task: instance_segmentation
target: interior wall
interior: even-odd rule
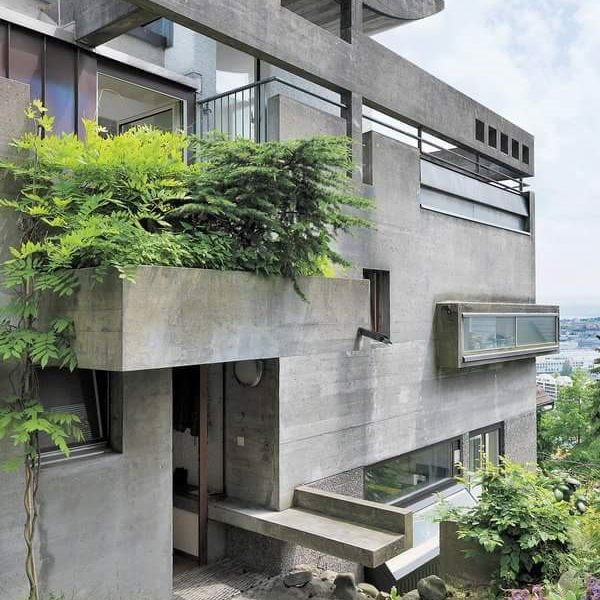
[[[238,383],[233,374],[233,363],[225,363],[225,386],[226,420],[225,435],[226,493],[228,497],[236,498],[258,505],[278,509],[278,503],[279,391],[279,361],[276,359],[264,360],[264,368],[261,382],[256,387],[245,387]]]

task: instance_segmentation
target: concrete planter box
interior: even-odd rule
[[[369,284],[367,280],[314,277],[301,278],[300,286],[309,301],[303,301],[294,290],[290,281],[282,278],[267,278],[244,272],[222,271],[168,267],[141,267],[136,270],[135,284],[119,279],[116,273],[110,275],[100,284],[92,285],[93,269],[84,269],[77,272],[81,285],[76,297],[52,301],[45,308],[46,316],[69,315],[74,318],[76,330],[76,349],[80,367],[117,371],[129,371],[221,362],[352,350],[358,327],[369,327]]]
[[[474,586],[480,585],[485,586],[489,585],[494,573],[499,569],[500,559],[500,553],[487,553],[479,544],[462,540],[457,537],[457,524],[453,522],[441,522],[440,527],[440,578],[456,578],[467,581]],[[478,553],[475,557],[465,557],[465,551],[473,551]]]

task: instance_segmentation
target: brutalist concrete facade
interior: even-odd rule
[[[160,339],[173,347],[155,348],[156,361],[134,349],[124,357],[127,340],[118,327],[113,327],[114,345],[103,345],[103,352],[116,348],[112,356],[86,355],[86,366],[113,370],[116,409],[122,413],[114,453],[60,463],[43,468],[39,541],[41,579],[47,589],[79,598],[164,600],[170,598],[172,575],[172,404],[171,367],[198,362],[224,363],[211,365],[210,452],[217,469],[210,475],[218,492],[278,511],[292,506],[294,488],[306,484],[356,497],[364,495],[364,467],[445,440],[502,422],[506,456],[521,462],[535,461],[535,366],[533,357],[458,370],[440,369],[436,361],[435,304],[445,301],[535,304],[535,210],[533,193],[528,194],[529,232],[518,232],[425,209],[420,204],[422,159],[418,149],[376,132],[361,133],[361,102],[457,141],[529,176],[534,170],[533,136],[356,31],[349,43],[281,7],[279,0],[254,3],[191,2],[184,5],[173,0],[135,0],[135,6],[174,19],[177,28],[187,27],[249,52],[342,94],[347,107],[343,118],[303,103],[298,95],[280,94],[268,100],[269,132],[274,139],[353,134],[359,191],[375,203],[368,215],[376,227],[339,238],[337,248],[353,265],[339,276],[356,281],[311,286],[314,293],[331,295],[313,300],[322,312],[298,318],[299,305],[291,301],[280,310],[276,327],[296,326],[292,338],[301,339],[321,323],[328,323],[332,337],[302,346],[283,338],[272,342],[278,331],[266,317],[259,323],[251,310],[224,315],[220,305],[211,313],[221,326],[255,333],[243,344],[219,348],[219,334],[195,347],[193,336]],[[307,560],[332,568],[360,571],[362,566],[213,522],[208,533],[213,559],[226,554],[275,573]],[[6,516],[0,523],[0,596],[9,598],[23,596],[20,478],[1,474],[0,513]],[[391,347],[364,341],[357,347],[348,333],[353,326],[364,326],[368,308],[363,268],[389,271]],[[24,84],[0,78],[3,113],[0,117],[0,152],[7,153],[7,141],[24,130],[22,111],[30,96]],[[474,139],[475,119],[480,119],[526,144],[531,150],[529,166]],[[257,357],[269,359],[263,386],[253,390],[237,388],[230,369],[233,361]],[[163,330],[182,328],[183,312],[174,292],[160,304]],[[283,297],[280,283],[254,286],[263,302]],[[172,48],[155,61],[176,69],[182,49]],[[14,225],[2,221],[1,255],[15,237]],[[199,74],[206,83],[214,81],[214,63],[204,55]],[[186,47],[210,48],[186,31]],[[242,294],[252,276],[243,274],[236,282]],[[115,302],[113,318],[119,323],[124,307]],[[76,39],[69,27],[59,32],[63,39]],[[167,283],[172,274],[149,275]],[[209,335],[199,323],[193,335]],[[423,2],[427,12],[441,3]],[[98,22],[107,17],[99,2]],[[184,74],[191,74],[193,65],[186,61]],[[342,315],[338,321],[330,317],[329,309]],[[8,446],[0,447],[0,458],[9,452]],[[204,298],[219,303],[218,293]],[[404,2],[406,10],[419,3]],[[201,274],[191,276],[199,286]]]

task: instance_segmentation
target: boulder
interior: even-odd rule
[[[443,580],[439,577],[435,575],[431,575],[419,581],[417,585],[418,592],[422,600],[445,600],[448,594],[446,586]]]
[[[333,597],[339,600],[357,600],[358,595],[354,575],[351,573],[339,573],[334,581],[334,586]]]
[[[320,579],[313,578],[303,589],[305,590],[309,597],[316,598],[330,598],[333,590],[333,584],[331,581],[327,580],[324,581]]]
[[[374,586],[368,583],[359,583],[358,585],[358,589],[363,592],[366,596],[376,599],[379,593],[379,590]]]
[[[298,587],[302,587],[311,581],[313,575],[311,571],[307,570],[300,571],[292,572],[284,576],[283,582],[287,588]]]
[[[382,591],[381,590],[376,598],[376,600],[389,600],[391,599],[391,595],[389,593]]]
[[[421,600],[421,597],[418,590],[412,590],[402,596],[402,600]]]

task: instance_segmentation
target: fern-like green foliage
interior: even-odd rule
[[[352,167],[350,142],[344,138],[320,137],[308,140],[259,144],[244,139],[228,140],[218,137],[205,140],[146,127],[132,128],[120,136],[110,137],[94,122],[85,122],[85,138],[51,134],[52,118],[38,100],[26,111],[36,128],[14,142],[22,160],[0,165],[14,177],[20,191],[16,197],[0,199],[0,206],[18,215],[24,235],[1,267],[2,285],[11,295],[0,326],[0,359],[33,368],[33,376],[25,375],[4,408],[0,409],[0,438],[9,436],[20,445],[28,434],[46,433],[67,453],[66,438],[79,436],[75,418],[55,418],[39,409],[34,370],[51,364],[74,369],[77,361],[71,345],[75,334],[69,319],[58,319],[41,329],[37,319],[43,295],[71,296],[78,286],[73,269],[93,267],[98,280],[115,268],[122,278],[133,279],[136,265],[177,266],[250,271],[267,276],[279,275],[292,280],[298,293],[297,277],[305,275],[332,275],[334,264],[348,264],[332,247],[336,234],[369,224],[358,212],[369,208],[369,202],[355,195],[348,174]]]

